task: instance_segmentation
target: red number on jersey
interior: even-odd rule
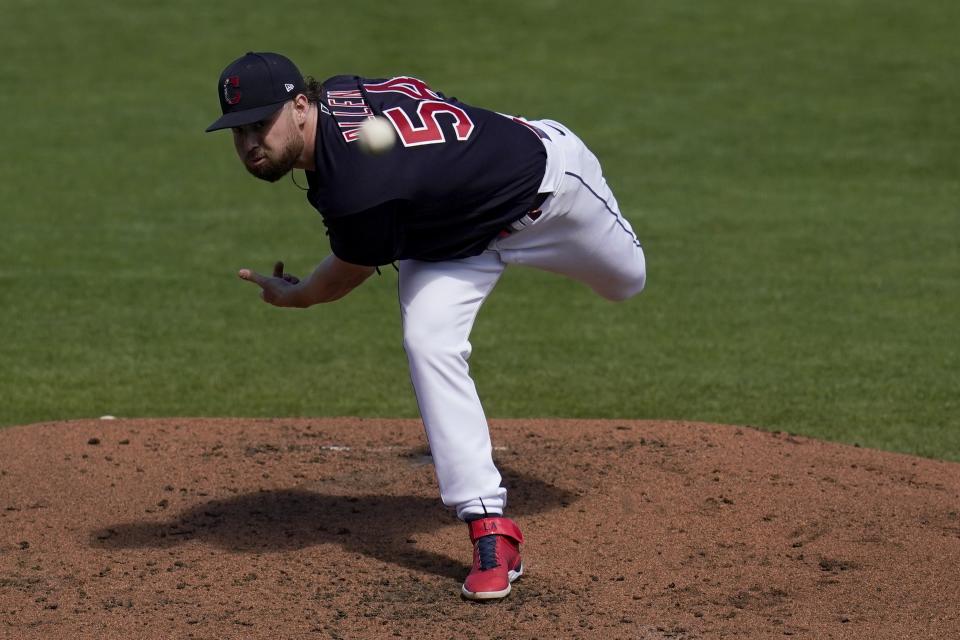
[[[439,125],[438,114],[448,114],[453,117],[455,138],[459,141],[466,141],[474,130],[474,124],[465,110],[455,105],[441,101],[441,96],[428,87],[422,80],[402,75],[380,83],[363,85],[365,90],[372,93],[399,93],[419,101],[417,112],[420,124],[413,122],[408,114],[397,106],[382,112],[393,124],[404,146],[409,147],[446,142],[445,136]]]
[[[464,141],[468,139],[474,128],[474,124],[465,111],[458,107],[447,103],[436,101],[423,101],[418,104],[417,114],[423,124],[419,126],[415,125],[407,114],[399,107],[392,108],[384,111],[383,115],[391,121],[404,145],[408,147],[446,142],[444,134],[439,125],[437,116],[442,113],[452,115],[454,119],[454,132],[457,140]]]

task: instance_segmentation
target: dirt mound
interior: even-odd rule
[[[439,504],[432,468],[419,421],[344,419],[304,420],[115,420],[33,425],[0,430],[0,638],[523,638],[943,638],[960,636],[960,465],[836,445],[744,428],[688,423],[553,420],[493,422],[495,451],[511,493],[508,511],[524,529],[526,574],[506,601],[482,606],[458,598],[470,555],[465,527]]]

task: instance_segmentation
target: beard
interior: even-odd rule
[[[278,153],[274,154],[261,149],[261,154],[257,157],[263,159],[254,166],[245,162],[244,164],[249,173],[258,178],[272,183],[278,181],[293,169],[304,148],[304,142],[300,136],[293,135],[285,141]]]

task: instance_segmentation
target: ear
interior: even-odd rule
[[[294,98],[293,105],[295,115],[298,125],[303,126],[306,121],[307,115],[309,111],[309,101],[306,96],[307,95],[301,93]]]

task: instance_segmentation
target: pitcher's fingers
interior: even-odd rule
[[[238,271],[238,276],[242,279],[256,283],[263,288],[267,284],[268,279],[254,271],[249,269],[242,269]]]
[[[281,261],[277,261],[274,266],[273,271],[273,277],[279,278],[283,278],[284,263]]]

